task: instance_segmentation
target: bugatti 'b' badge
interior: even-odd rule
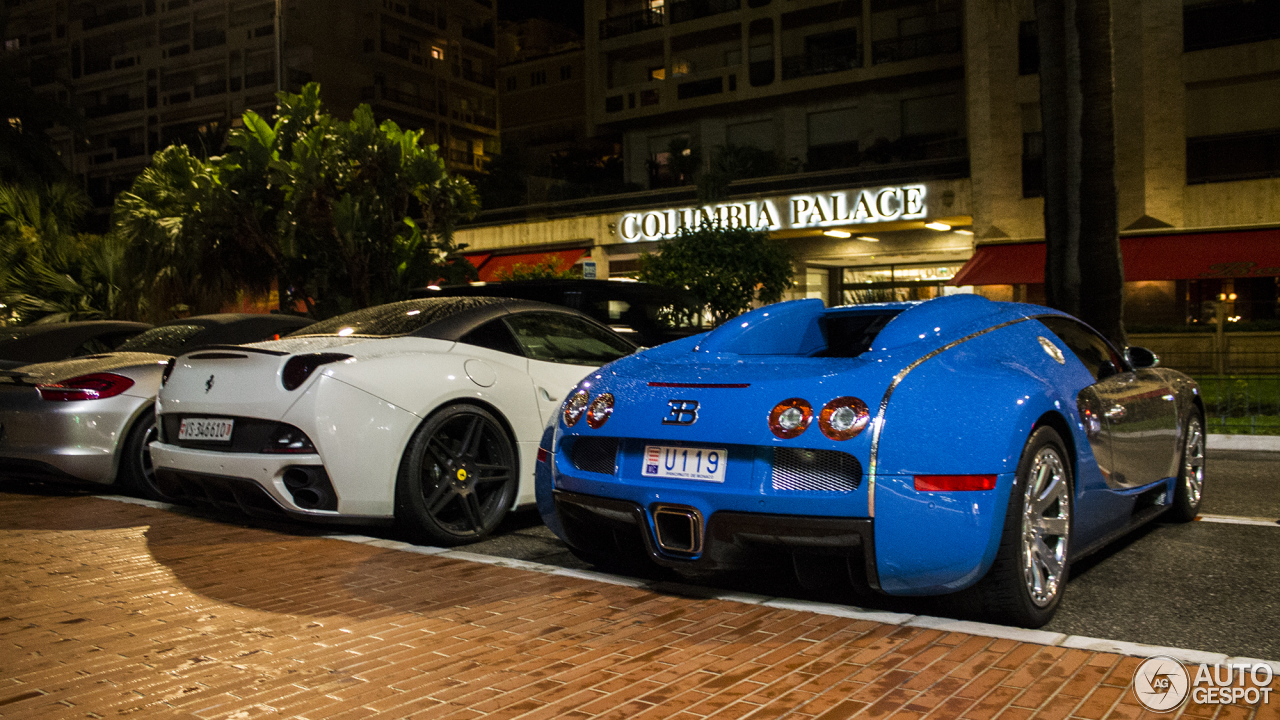
[[[698,414],[699,402],[692,400],[680,400],[675,399],[667,401],[670,409],[668,415],[662,420],[662,424],[679,425],[690,425],[697,421]]]

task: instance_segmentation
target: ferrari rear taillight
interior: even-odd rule
[[[170,358],[165,364],[165,368],[162,373],[161,387],[164,387],[172,374],[176,364],[176,358]]]
[[[37,390],[42,400],[51,401],[81,401],[103,399],[119,395],[134,385],[134,381],[126,377],[110,373],[94,373],[51,384],[38,385]]]
[[[770,429],[778,438],[789,439],[797,437],[807,429],[813,418],[812,406],[805,400],[798,398],[790,398],[779,403],[772,409],[768,420]]]
[[[823,434],[830,439],[840,441],[851,439],[861,433],[869,423],[869,414],[867,406],[861,399],[854,397],[838,397],[827,403],[819,414],[819,426]]]
[[[582,417],[586,411],[589,403],[589,396],[586,390],[577,390],[566,400],[563,412],[563,421],[567,427],[573,427]]]
[[[296,389],[304,383],[316,369],[326,364],[348,360],[352,356],[339,353],[312,353],[314,354],[298,355],[291,358],[286,362],[281,375],[282,386],[287,390],[291,391]]]
[[[589,405],[586,420],[589,427],[596,429],[600,428],[609,418],[613,412],[614,404],[614,396],[610,393],[603,393],[595,398]]]
[[[985,475],[914,475],[914,490],[922,492],[986,491],[994,489],[996,485],[996,475],[992,474]]]

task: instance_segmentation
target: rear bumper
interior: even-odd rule
[[[719,511],[714,512],[704,521],[693,507],[688,508],[698,525],[694,545],[698,552],[681,551],[660,536],[654,516],[636,503],[557,490],[553,492],[556,513],[568,543],[591,554],[643,554],[661,566],[694,571],[719,571],[790,562],[795,555],[802,555],[846,558],[854,575],[874,589],[880,589],[875,557],[873,520],[869,518],[843,518]],[[679,512],[683,506],[663,505],[663,510]]]
[[[40,400],[33,387],[0,389],[0,474],[24,477],[39,477],[43,479],[109,485],[115,480],[118,464],[117,452],[135,419],[152,403],[152,399],[125,395],[95,401],[53,402]]]
[[[158,484],[164,493],[176,499],[234,509],[256,516],[285,516],[318,522],[362,522],[377,521],[381,518],[307,506],[297,487],[290,488],[287,482],[290,471],[304,473],[322,496],[328,494],[333,502],[312,502],[312,506],[341,508],[341,502],[318,455],[279,455],[259,453],[232,453],[190,449],[155,441],[150,447]]]

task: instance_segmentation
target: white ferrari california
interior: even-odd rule
[[[575,310],[531,301],[496,298],[449,297],[412,300],[369,308],[322,321],[282,340],[237,347],[205,349],[178,357],[167,372],[156,405],[160,438],[150,446],[156,479],[165,494],[177,499],[237,508],[251,514],[284,515],[310,520],[366,522],[392,518],[418,539],[449,546],[474,541],[489,535],[510,508],[535,502],[533,476],[543,429],[558,411],[564,396],[593,369],[634,351],[635,345]]]

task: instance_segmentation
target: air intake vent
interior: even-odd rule
[[[862,467],[857,458],[844,452],[785,448],[775,448],[772,477],[772,487],[774,491],[805,492],[847,493],[857,489],[862,478]]]
[[[583,471],[613,475],[616,469],[617,438],[580,437],[575,440],[571,450],[571,459],[575,467]]]

